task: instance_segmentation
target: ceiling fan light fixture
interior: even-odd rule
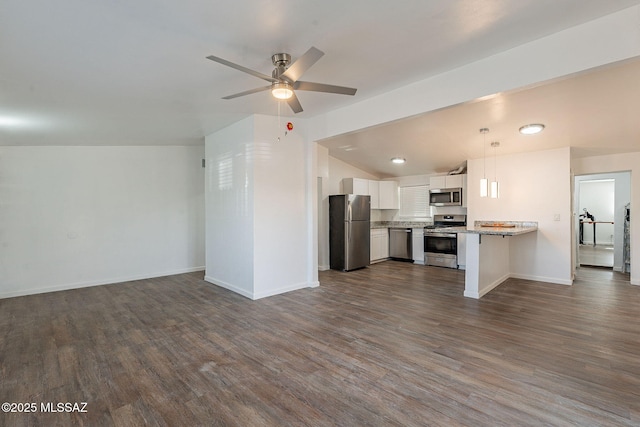
[[[519,132],[522,134],[527,135],[531,135],[539,133],[543,130],[544,130],[545,126],[542,124],[529,124],[519,128]]]
[[[274,97],[278,99],[285,100],[290,99],[293,95],[293,91],[291,87],[288,83],[284,82],[272,83],[271,92]]]

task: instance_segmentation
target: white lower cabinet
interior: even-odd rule
[[[424,228],[412,228],[412,256],[414,263],[425,265],[424,254]]]
[[[389,236],[387,228],[382,228],[380,229],[371,229],[370,234],[370,261],[373,262],[380,261],[389,258]]]
[[[466,269],[466,241],[467,233],[457,233],[457,258],[458,268],[464,270]]]

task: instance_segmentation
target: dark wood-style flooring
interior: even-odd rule
[[[137,425],[184,426],[407,426],[640,425],[640,287],[629,285],[627,275],[599,269],[581,269],[573,287],[510,279],[479,301],[462,297],[464,272],[390,261],[349,273],[330,271],[320,273],[321,287],[253,301],[204,282],[199,273],[0,300],[0,402],[53,402],[87,402],[87,413],[0,413],[0,426]]]

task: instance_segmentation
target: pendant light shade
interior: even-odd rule
[[[480,197],[488,197],[488,181],[486,177],[486,135],[490,130],[487,128],[482,128],[478,131],[483,135],[483,177],[480,181]]]
[[[491,182],[490,187],[490,197],[493,198],[498,198],[499,196],[499,184],[497,180],[497,167],[496,152],[496,148],[499,147],[500,143],[496,141],[495,141],[491,143],[491,145],[494,150],[494,181]]]
[[[487,197],[488,195],[488,181],[486,178],[482,178],[480,181],[480,197]]]
[[[491,184],[490,194],[491,198],[498,198],[499,196],[499,183],[496,181],[492,181]]]

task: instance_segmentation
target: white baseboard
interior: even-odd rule
[[[319,271],[326,271],[330,269],[330,266],[326,265],[319,265],[318,268]]]
[[[255,293],[255,292],[248,291],[237,286],[219,279],[209,276],[205,276],[204,280],[214,285],[218,286],[236,293],[252,300],[256,300],[289,292],[302,289],[318,287],[320,285],[319,281],[307,282],[299,283],[270,290],[266,292]]]
[[[0,299],[22,296],[53,292],[97,286],[128,282],[138,280],[142,280],[168,276],[187,273],[200,271],[204,271],[206,267],[202,266],[174,270],[156,273],[152,273],[139,275],[119,277],[101,280],[57,285],[38,288],[32,288],[21,290],[0,293]]]
[[[515,274],[511,274],[510,277],[512,278],[528,280],[543,282],[548,283],[566,285],[571,286],[573,283],[573,279],[561,279],[557,278],[540,276],[530,275]]]
[[[565,280],[554,278],[545,277],[539,276],[534,276],[515,274],[507,274],[503,276],[477,292],[473,292],[465,290],[463,296],[471,298],[478,299],[485,295],[492,290],[507,280],[511,278],[535,281],[556,284],[565,285],[569,285],[569,286],[573,284],[573,280]]]
[[[498,286],[511,277],[509,274],[506,274],[496,280],[483,288],[479,290],[479,296],[480,298]]]
[[[253,293],[244,289],[238,287],[222,280],[209,276],[205,275],[204,280],[212,284],[226,289],[236,293],[250,299],[254,299],[253,297]]]

